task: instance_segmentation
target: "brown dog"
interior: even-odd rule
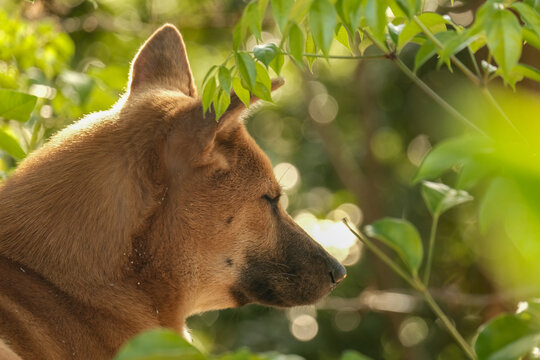
[[[295,224],[279,205],[280,190],[269,160],[246,131],[239,118],[244,107],[233,93],[230,107],[217,123],[214,114],[203,115],[180,34],[173,26],[167,25],[157,31],[142,47],[133,62],[128,93],[112,110],[90,115],[59,133],[49,143],[26,159],[0,189],[0,359],[110,359],[124,342],[142,330],[160,326],[181,330],[187,316],[203,311],[240,306],[253,302],[282,307],[312,303],[326,294],[345,277],[345,269]]]

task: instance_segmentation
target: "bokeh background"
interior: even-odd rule
[[[411,185],[411,180],[422,160],[434,143],[465,131],[386,60],[324,60],[315,62],[312,73],[302,71],[289,61],[282,72],[287,84],[276,93],[274,104],[264,103],[252,110],[247,118],[248,130],[270,157],[284,189],[283,205],[304,228],[348,267],[349,277],[328,298],[313,306],[283,310],[252,306],[193,316],[188,321],[197,345],[214,354],[245,347],[257,352],[275,351],[298,355],[308,359],[336,359],[345,349],[355,349],[375,359],[462,359],[464,355],[419,297],[362,246],[340,221],[345,217],[359,227],[384,216],[405,217],[416,224],[425,240],[429,232],[431,218],[422,200],[418,186]],[[17,136],[28,140],[27,151],[36,148],[53,133],[85,114],[110,107],[125,89],[130,62],[140,45],[157,27],[166,22],[174,23],[182,32],[195,78],[199,88],[208,69],[224,60],[232,48],[232,30],[247,3],[240,0],[58,0],[27,2],[15,0],[0,0],[0,88],[18,89],[39,96],[38,105],[27,126],[1,123]],[[474,202],[451,211],[441,219],[435,254],[431,288],[435,297],[467,339],[471,339],[479,325],[503,310],[512,310],[517,299],[537,294],[537,287],[501,287],[482,261],[493,239],[479,233],[476,226],[476,206]],[[437,68],[433,59],[419,73],[422,79],[447,99],[471,114],[483,114],[485,104],[472,98],[470,87],[460,74]],[[426,1],[434,11],[451,15],[457,23],[466,25],[473,20],[474,11],[483,1],[441,1]],[[17,163],[3,153],[0,159],[0,176],[6,177]],[[272,21],[264,23],[264,39],[269,42],[277,36]],[[415,50],[414,45],[403,53],[403,60],[411,64]],[[524,55],[534,63],[539,55],[526,47]],[[346,50],[337,41],[330,52],[342,53]],[[534,93],[536,85],[526,82],[520,86]],[[504,254],[495,259],[505,272]],[[34,138],[31,129],[36,122],[42,123]]]

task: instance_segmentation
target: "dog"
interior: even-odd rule
[[[330,292],[346,275],[346,269],[300,228],[279,204],[281,189],[274,176],[270,161],[248,133],[241,120],[245,107],[233,92],[229,109],[218,120],[212,111],[203,114],[181,35],[173,25],[165,25],[154,33],[139,50],[132,63],[127,92],[112,109],[89,115],[56,134],[43,147],[26,158],[0,188],[0,359],[110,359],[127,340],[146,328],[165,327],[181,331],[188,316],[210,310],[238,307],[251,303],[282,307],[313,303]],[[273,90],[281,85],[281,81],[273,81]]]

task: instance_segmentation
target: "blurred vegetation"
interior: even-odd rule
[[[466,356],[419,294],[374,255],[340,222],[344,216],[356,227],[374,223],[369,234],[396,248],[396,244],[374,221],[387,216],[409,220],[418,230],[417,243],[427,254],[435,223],[436,235],[428,290],[468,343],[472,343],[479,327],[502,312],[514,313],[519,302],[540,296],[540,220],[539,164],[538,83],[540,15],[538,1],[488,1],[482,13],[483,1],[425,1],[415,10],[418,1],[342,1],[327,3],[337,6],[363,4],[363,15],[356,26],[373,33],[373,41],[347,39],[340,27],[331,27],[333,42],[327,43],[305,10],[293,32],[268,9],[255,25],[245,19],[244,10],[260,2],[200,0],[58,0],[27,2],[0,0],[0,177],[6,177],[24,157],[57,131],[87,113],[109,108],[125,89],[130,62],[142,42],[159,26],[168,21],[181,29],[200,94],[204,94],[203,78],[213,65],[226,64],[232,49],[253,50],[256,45],[274,43],[297,60],[285,59],[281,73],[287,85],[274,96],[275,104],[266,103],[251,113],[246,126],[271,159],[286,194],[283,205],[308,232],[348,266],[348,278],[331,296],[316,305],[285,310],[254,306],[198,315],[187,320],[197,347],[214,358],[257,359],[250,352],[294,354],[309,359],[360,359],[361,355],[344,350],[355,350],[374,359],[462,359]],[[497,316],[478,337],[475,349],[479,358],[488,358],[502,348],[500,359],[534,358],[540,356],[538,304],[521,302],[518,314]],[[396,58],[415,72],[420,79],[484,133],[484,137],[445,111],[396,66]],[[444,45],[437,50],[424,33],[411,31],[414,15],[422,10],[449,16],[446,23],[435,22],[428,27]],[[482,81],[488,80],[493,99],[482,94],[485,84],[473,84],[457,67],[452,55]],[[437,202],[453,189],[467,190],[459,202],[454,193],[455,210]],[[407,264],[410,249],[418,245],[399,247],[402,263],[382,246],[383,252],[402,265]],[[373,57],[353,60],[305,58],[305,54]],[[425,179],[441,181],[451,187],[442,189],[437,183],[416,184]],[[492,26],[499,18],[506,19],[497,36]],[[249,80],[241,73],[237,75],[242,87],[250,88]],[[424,265],[414,262],[411,269],[425,276]],[[233,43],[233,31],[241,26],[244,34]],[[295,6],[308,8],[312,1],[297,1]],[[389,19],[385,5],[391,5],[395,16]],[[481,30],[473,22],[483,17]],[[261,97],[263,90],[248,89]]]

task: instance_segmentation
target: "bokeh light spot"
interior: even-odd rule
[[[318,331],[318,324],[316,320],[312,315],[304,314],[294,318],[289,329],[295,338],[301,341],[309,341],[313,339],[317,335]]]
[[[410,347],[418,344],[423,341],[427,337],[428,333],[428,328],[426,322],[422,318],[418,317],[409,317],[400,325],[399,334],[399,339],[401,343],[405,346]]]
[[[285,191],[293,189],[300,181],[300,175],[298,169],[293,165],[289,163],[280,163],[274,167],[274,174],[280,185]]]
[[[398,158],[402,151],[403,146],[401,136],[395,130],[385,127],[378,130],[373,136],[371,142],[371,149],[375,157],[381,161],[390,161],[394,160]]]

